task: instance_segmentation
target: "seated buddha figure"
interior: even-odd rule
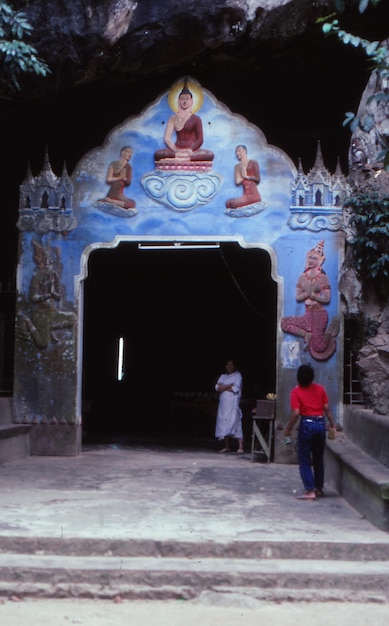
[[[178,97],[177,104],[177,112],[170,116],[167,125],[164,137],[166,147],[156,151],[154,155],[157,169],[201,169],[199,168],[210,169],[214,156],[212,151],[202,148],[203,140],[203,131],[201,118],[193,113],[193,96],[187,85],[186,81]]]

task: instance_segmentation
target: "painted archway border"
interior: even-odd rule
[[[326,305],[330,319],[340,315],[341,310],[337,279],[343,252],[344,237],[339,225],[336,231],[328,228],[330,220],[319,222],[320,231],[298,226],[290,220],[294,182],[299,179],[298,191],[309,183],[287,155],[277,147],[269,145],[263,132],[238,114],[233,113],[207,90],[200,87],[202,104],[196,112],[202,121],[205,158],[211,152],[215,157],[199,167],[187,163],[179,167],[169,161],[160,169],[154,155],[163,147],[165,130],[172,114],[170,89],[161,95],[140,114],[129,118],[109,133],[103,145],[90,151],[81,159],[70,178],[65,171],[59,178],[53,174],[48,159],[39,177],[28,176],[21,189],[21,205],[19,213],[19,238],[17,336],[15,348],[15,370],[14,421],[32,424],[34,433],[32,451],[39,454],[79,454],[81,444],[82,280],[86,278],[88,254],[96,248],[117,246],[122,241],[144,243],[237,242],[243,248],[251,247],[265,249],[271,257],[272,275],[278,286],[277,339],[277,415],[280,422],[287,420],[290,387],[295,384],[296,363],[311,359],[300,338],[292,338],[281,330],[280,323],[285,316],[301,315],[301,305],[295,298],[296,282],[304,267],[307,252],[322,242],[325,250],[325,271],[331,287],[331,299]],[[342,364],[341,325],[336,350],[328,359],[316,362],[319,380],[328,387],[331,397],[335,399],[335,411],[341,420]],[[236,177],[237,146],[244,146],[250,160],[257,164],[260,175],[255,174],[250,182],[259,192],[260,200],[231,211],[228,200],[242,197],[242,184]],[[110,202],[99,202],[110,192],[109,174],[111,164],[118,161],[124,148],[130,153],[131,172],[126,167],[120,191],[125,203],[110,208]],[[284,357],[288,342],[300,348],[297,362],[289,362]],[[158,184],[163,185],[164,201],[158,198]],[[145,188],[145,177],[153,178],[153,186]],[[318,213],[331,214],[332,207],[324,207]],[[185,198],[192,193],[197,193],[193,202]],[[315,189],[323,183],[314,180]],[[250,171],[257,172],[253,163]]]

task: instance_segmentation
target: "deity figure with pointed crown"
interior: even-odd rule
[[[301,316],[291,316],[281,319],[281,327],[284,332],[304,338],[305,348],[316,360],[327,360],[336,350],[336,337],[339,332],[339,319],[335,317],[328,326],[328,314],[324,306],[330,303],[331,295],[331,290],[328,278],[323,268],[323,264],[325,260],[323,240],[312,249],[307,252],[305,270],[299,277],[296,288],[296,301],[305,303],[305,313]]]
[[[20,338],[25,340],[32,339],[37,347],[41,349],[47,348],[50,343],[60,343],[60,339],[56,336],[56,331],[72,330],[76,322],[76,317],[73,311],[62,310],[58,308],[61,298],[62,287],[59,275],[55,267],[55,258],[58,250],[41,244],[33,239],[32,246],[34,251],[33,255],[36,267],[31,279],[29,292],[30,300],[30,311],[20,313]]]

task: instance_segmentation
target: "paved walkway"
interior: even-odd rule
[[[60,538],[129,539],[163,541],[224,542],[229,541],[298,541],[366,543],[389,543],[389,534],[379,530],[354,510],[329,486],[325,486],[326,497],[313,502],[299,501],[295,497],[302,487],[297,466],[251,462],[250,455],[218,454],[212,450],[112,445],[85,447],[80,457],[32,457],[0,466],[0,538]]]
[[[257,626],[262,624],[269,626],[367,626],[388,626],[388,606],[375,604],[305,603],[294,604],[286,603],[281,605],[256,601],[242,602],[240,598],[230,598],[227,604],[216,604],[211,597],[196,602],[170,601],[166,602],[155,601],[149,602],[141,601],[116,604],[108,601],[79,600],[11,601],[0,602],[0,621],[3,626],[20,626],[25,624],[29,626],[67,626],[71,625],[88,626]]]
[[[282,547],[302,543],[310,550],[332,542],[351,547],[362,543],[371,548],[389,544],[389,535],[373,526],[348,505],[330,486],[326,486],[326,497],[314,502],[298,501],[295,497],[302,489],[297,467],[275,464],[251,463],[249,455],[221,455],[209,450],[132,446],[85,446],[82,456],[76,458],[32,457],[0,466],[0,551],[22,550],[28,542],[41,542],[69,540],[69,546],[83,546],[88,539],[103,544],[123,540],[130,544],[138,542],[140,551],[150,540],[170,544],[176,542],[207,546],[220,542],[242,546],[247,542],[284,542]],[[213,593],[209,590],[193,601],[110,601],[85,599],[31,600],[16,597],[0,600],[0,623],[5,626],[58,626],[72,624],[88,626],[218,626],[253,626],[263,622],[272,626],[298,626],[313,623],[317,626],[385,626],[388,620],[388,605],[373,603],[271,603],[240,595]]]

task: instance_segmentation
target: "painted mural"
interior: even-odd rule
[[[317,360],[325,360],[334,354],[336,347],[336,337],[339,333],[340,325],[339,316],[334,317],[328,325],[328,314],[325,307],[331,302],[331,286],[327,275],[323,267],[325,259],[324,250],[324,239],[312,249],[308,251],[304,270],[298,279],[296,287],[296,301],[304,304],[304,314],[297,316],[289,316],[281,319],[281,329],[286,333],[303,338],[305,346],[304,351],[309,352],[312,357]]]
[[[343,249],[342,217],[342,198],[347,191],[345,179],[339,169],[332,175],[325,169],[318,143],[315,165],[306,175],[280,148],[269,145],[262,131],[218,101],[192,77],[183,77],[139,114],[126,120],[110,133],[103,144],[82,157],[71,177],[65,169],[59,177],[53,173],[47,154],[41,174],[34,176],[29,169],[20,191],[17,335],[15,353],[15,421],[36,424],[76,426],[78,434],[67,434],[66,454],[71,448],[76,454],[80,445],[82,367],[82,282],[87,274],[88,254],[97,247],[115,247],[120,241],[185,243],[236,241],[243,247],[258,247],[267,250],[271,258],[273,279],[278,283],[277,400],[280,415],[287,417],[290,387],[295,384],[295,371],[301,363],[314,360],[320,368],[316,378],[327,387],[333,398],[340,394],[341,353],[339,349],[340,311],[337,277]],[[61,453],[61,436],[45,430],[45,441],[35,441],[38,452],[49,449]]]
[[[55,266],[59,267],[58,249],[42,246],[37,240],[32,240],[33,258],[35,263],[29,289],[29,301],[24,307],[19,309],[19,318],[20,324],[19,333],[20,337],[27,339],[31,338],[36,346],[41,349],[47,348],[50,343],[60,343],[60,331],[67,330],[71,331],[77,321],[72,311],[60,310],[59,305],[62,299],[61,293],[62,287],[59,274]]]
[[[111,162],[108,168],[106,179],[107,185],[111,185],[105,197],[98,200],[98,206],[107,211],[113,213],[115,208],[127,211],[124,215],[129,217],[137,214],[135,208],[136,202],[124,194],[124,190],[131,184],[132,178],[132,167],[129,162],[133,153],[131,146],[123,146],[120,151],[120,155],[119,159]],[[119,210],[118,215],[123,214]]]
[[[167,237],[237,237],[249,243],[257,240],[259,231],[263,240],[271,241],[280,230],[289,231],[286,218],[290,204],[290,187],[296,173],[296,167],[287,155],[277,148],[268,144],[262,132],[239,115],[234,114],[191,78],[182,78],[138,117],[128,119],[109,135],[104,145],[88,154],[80,161],[72,178],[75,183],[75,210],[80,229],[88,222],[88,232],[83,233],[86,245],[89,239],[96,240],[95,233],[105,232],[110,239],[117,235]],[[94,235],[90,237],[91,227]]]
[[[223,185],[226,174],[222,172],[221,155],[224,162],[232,159],[225,157],[225,145],[218,147],[221,138],[215,135],[224,109],[220,106],[210,108],[209,98],[194,80],[185,79],[183,83],[179,82],[174,85],[167,96],[167,103],[172,112],[170,116],[158,121],[157,129],[161,124],[165,129],[163,137],[164,147],[155,149],[153,135],[148,137],[143,133],[132,138],[134,145],[142,144],[141,153],[147,153],[145,143],[150,145],[149,156],[153,155],[154,167],[152,171],[140,174],[140,183],[146,195],[153,201],[177,212],[189,211],[208,204],[217,197]],[[225,214],[234,217],[249,217],[265,209],[267,205],[263,202],[257,188],[260,181],[260,173],[258,161],[247,157],[247,148],[243,143],[235,147],[231,146],[231,156],[234,151],[238,162],[233,169],[233,180],[237,188],[242,187],[243,192],[240,198],[226,199],[225,204]],[[98,201],[101,207],[122,217],[133,217],[137,214],[134,201],[123,195],[123,190],[132,183],[132,167],[128,164],[134,149],[130,146],[123,146],[120,150],[120,159],[111,163],[108,169],[106,183],[112,185],[106,197]],[[214,151],[204,147],[204,135],[202,118],[197,113],[202,107],[207,111],[206,116],[210,139],[216,150],[216,158]],[[263,153],[263,137],[251,137],[251,144]],[[156,106],[155,114],[159,118],[166,105],[166,97]],[[112,210],[119,207],[128,211],[125,213]],[[148,211],[148,203],[143,199],[143,207]],[[247,135],[241,123],[242,136]],[[232,120],[227,123],[233,128]]]

